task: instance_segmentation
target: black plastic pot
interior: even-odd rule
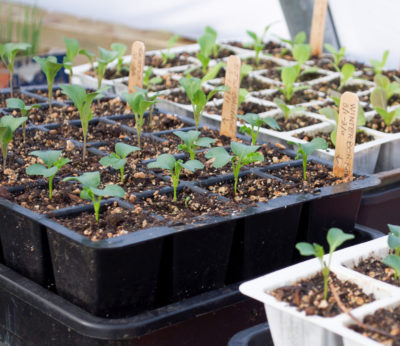
[[[274,346],[268,323],[264,323],[257,325],[242,331],[234,335],[229,341],[228,346]]]
[[[239,331],[264,322],[266,318],[263,304],[242,295],[238,290],[238,283],[220,289],[214,290],[156,309],[122,319],[101,318],[93,316],[52,292],[36,284],[6,267],[0,264],[0,339],[14,346],[30,346],[111,345],[161,345],[165,346],[180,345],[225,345],[232,336]],[[384,235],[376,231],[357,225],[355,226],[356,242],[369,240]],[[240,342],[258,340],[255,333],[248,332],[238,340],[237,336],[230,340]]]

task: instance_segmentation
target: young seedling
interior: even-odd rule
[[[141,90],[137,90],[137,91],[131,94],[126,92],[122,94],[131,109],[134,113],[135,119],[135,127],[137,132],[138,138],[138,147],[141,148],[141,136],[142,130],[144,123],[144,114],[148,108],[154,105],[157,101],[155,100],[151,101],[147,99],[145,95]]]
[[[337,72],[341,72],[340,69],[340,63],[343,58],[345,54],[345,47],[342,47],[338,50],[333,46],[328,43],[327,42],[324,46],[327,51],[332,54],[333,58],[333,60],[332,65]]]
[[[246,133],[251,136],[251,145],[256,145],[257,140],[260,129],[264,124],[275,130],[279,130],[280,127],[274,118],[270,117],[261,117],[257,114],[253,113],[248,113],[244,115],[237,115],[238,118],[244,120],[246,124],[240,127],[239,131],[242,133]]]
[[[118,57],[119,53],[118,51],[110,50],[105,49],[101,47],[99,47],[99,51],[100,57],[97,58],[97,68],[96,72],[98,80],[98,89],[102,88],[101,87],[102,81],[104,77],[104,74],[108,65]]]
[[[396,118],[396,117],[400,116],[400,108],[396,108],[395,110],[389,111],[387,108],[387,100],[388,100],[386,92],[383,87],[377,86],[372,92],[370,96],[370,102],[374,108],[382,118],[385,124],[389,127]]]
[[[335,121],[335,126],[334,130],[330,133],[330,138],[335,147],[336,145],[337,127],[339,119],[339,114],[337,110],[335,108],[331,107],[324,107],[319,110],[319,114],[326,116],[327,118]],[[361,105],[359,105],[357,123],[357,127],[364,126],[366,122],[364,111]],[[341,94],[334,91],[330,91],[330,96],[334,102],[338,109],[340,109],[340,100]],[[357,130],[360,131],[362,130]]]
[[[36,104],[34,105],[26,106],[24,102],[20,99],[16,98],[7,98],[6,101],[7,107],[11,109],[17,109],[20,111],[22,116],[28,116],[28,114],[30,110],[35,108],[39,108],[40,106]],[[26,123],[25,121],[22,125],[23,131],[23,139],[25,142],[26,138]]]
[[[167,64],[168,60],[172,60],[176,57],[175,53],[171,52],[170,53],[171,48],[175,45],[177,41],[180,37],[178,34],[176,34],[170,38],[167,43],[167,48],[166,52],[161,51],[162,61],[162,65],[166,66],[165,65]]]
[[[283,56],[289,52],[292,52],[295,45],[298,44],[304,44],[306,41],[306,34],[304,31],[300,31],[302,32],[297,33],[293,40],[293,41],[286,39],[280,38],[281,41],[289,45],[289,48],[286,48],[281,51],[280,55]]]
[[[49,109],[49,114],[53,113],[52,112],[52,100],[53,86],[56,75],[63,65],[63,64],[58,63],[56,57],[54,56],[49,56],[45,58],[40,57],[36,56],[36,57],[32,58],[40,65],[42,70],[46,76],[48,87]]]
[[[68,38],[64,37],[63,39],[65,43],[66,47],[66,55],[63,60],[63,64],[65,69],[69,71],[69,78],[71,84],[72,82],[73,72],[72,68],[73,60],[75,59],[79,52],[79,41],[73,38]]]
[[[331,261],[333,252],[341,245],[346,241],[354,238],[354,235],[344,233],[341,229],[335,228],[330,228],[327,234],[327,241],[329,245],[329,255],[327,264],[324,258],[325,252],[322,246],[315,243],[311,244],[306,242],[300,242],[296,244],[296,247],[299,251],[302,256],[314,256],[319,259],[321,266],[321,272],[323,276],[324,284],[324,300],[327,300],[328,290],[328,278],[330,273]]]
[[[398,77],[394,76],[396,80],[395,82],[390,82],[389,78],[383,75],[379,74],[374,76],[374,80],[375,84],[380,87],[384,89],[386,93],[386,98],[388,102],[390,98],[396,94],[400,94],[400,80]]]
[[[325,139],[317,137],[318,138],[314,138],[311,142],[304,143],[300,143],[288,142],[289,145],[296,145],[300,148],[297,151],[296,159],[298,159],[302,156],[303,166],[303,180],[306,181],[307,179],[306,175],[307,165],[308,156],[313,152],[318,149],[326,150],[328,147],[328,145]]]
[[[284,96],[287,102],[290,102],[293,95],[296,92],[309,88],[310,87],[306,85],[300,86],[294,86],[294,84],[297,78],[297,73],[295,67],[291,66],[287,66],[281,70],[281,78],[283,85],[279,90]]]
[[[80,117],[83,136],[83,162],[86,157],[86,147],[89,121],[93,118],[93,115],[91,107],[93,100],[105,90],[109,88],[106,87],[95,92],[86,93],[86,90],[82,86],[76,85],[60,85],[63,93],[67,95],[73,101],[75,105],[78,110]]]
[[[136,91],[141,92],[142,92],[145,98],[145,100],[151,102],[151,104],[149,108],[149,126],[152,132],[153,128],[153,114],[155,106],[155,104],[159,102],[157,99],[159,95],[159,93],[156,93],[151,96],[149,95],[149,91],[145,89],[142,89],[138,87],[136,87]]]
[[[294,67],[296,74],[296,80],[302,75],[310,73],[315,73],[318,69],[314,67],[310,67],[305,69],[302,71],[303,66],[306,61],[309,60],[311,53],[312,47],[308,44],[295,44],[292,50],[292,54],[297,63]]]
[[[225,62],[221,61],[220,62],[213,66],[209,68],[207,72],[203,77],[201,81],[203,83],[210,80],[215,79],[218,74],[220,70],[226,66]]]
[[[153,72],[153,67],[150,66],[145,70],[143,78],[143,86],[145,89],[149,89],[152,85],[156,85],[162,83],[163,79],[159,76],[155,76],[151,78],[150,78]]]
[[[395,270],[394,278],[395,280],[399,278],[400,278],[400,242],[400,226],[392,225],[388,224],[388,228],[389,226],[388,245],[391,250],[394,250],[394,254],[391,254],[386,257],[382,262]]]
[[[88,59],[92,69],[94,69],[94,64],[93,60],[96,56],[95,53],[89,50],[85,49],[80,49],[78,54],[85,55]]]
[[[116,70],[116,75],[120,75],[121,70],[123,61],[123,57],[125,53],[127,48],[125,44],[119,43],[112,43],[111,46],[111,50],[117,52],[117,56],[116,57],[117,61]]]
[[[213,163],[213,167],[220,168],[224,166],[229,162],[231,162],[233,168],[234,180],[234,193],[236,196],[240,169],[244,166],[252,163],[264,161],[264,156],[256,151],[260,146],[248,145],[232,141],[230,147],[231,147],[232,155],[231,155],[222,147],[216,147],[208,151],[205,155],[207,159],[214,159]]]
[[[284,101],[279,98],[274,98],[273,102],[281,109],[284,115],[285,119],[285,121],[287,121],[291,115],[298,113],[303,113],[307,110],[303,107],[299,106],[289,107]]]
[[[250,65],[246,64],[242,64],[241,66],[240,79],[240,85],[245,77],[249,75],[249,74],[253,69],[254,68]]]
[[[6,162],[8,151],[8,145],[11,141],[13,139],[13,135],[16,129],[20,126],[27,121],[27,117],[21,117],[15,118],[12,116],[3,116],[0,120],[0,141],[3,159],[3,173],[6,168]]]
[[[196,131],[191,130],[189,131],[177,131],[173,132],[176,136],[180,138],[184,143],[178,145],[178,149],[187,152],[189,155],[191,160],[194,160],[195,158],[196,151],[198,147],[205,147],[209,148],[211,144],[215,142],[215,140],[211,138],[207,137],[203,137],[199,138],[201,131]]]
[[[216,36],[217,36],[215,31],[209,27],[206,27],[204,34],[202,36],[201,35],[197,41],[200,47],[200,50],[196,57],[201,63],[204,76],[207,72],[208,68],[209,61],[210,63],[212,53],[215,52],[216,40]]]
[[[30,45],[32,44],[26,43],[8,43],[4,44],[4,45],[0,43],[0,57],[4,64],[7,68],[9,70],[10,76],[10,94],[12,98],[13,96],[13,83],[14,65],[16,56],[18,52],[25,51],[33,46]]]
[[[80,176],[76,177],[68,177],[63,179],[63,181],[77,181],[82,184],[82,189],[80,193],[80,197],[85,200],[91,200],[93,204],[95,213],[95,218],[98,223],[99,219],[100,204],[103,197],[118,197],[123,198],[125,195],[125,191],[119,186],[114,184],[106,185],[103,189],[99,189],[100,181],[100,173],[97,171],[94,172],[88,172],[84,173]]]
[[[121,179],[121,183],[125,182],[124,181],[124,169],[127,162],[126,157],[133,152],[141,149],[139,147],[133,146],[120,142],[115,145],[115,151],[108,156],[101,158],[100,163],[105,167],[111,166],[113,169],[120,170]]]
[[[355,70],[355,69],[354,65],[347,63],[345,64],[344,64],[341,70],[339,90],[342,90],[343,88],[349,80],[353,77]]]
[[[70,162],[70,159],[61,157],[63,151],[53,150],[46,151],[34,151],[29,153],[29,155],[38,157],[43,161],[44,165],[40,164],[32,164],[26,168],[26,173],[29,175],[38,175],[48,179],[49,187],[49,199],[52,199],[53,193],[53,180],[58,171],[66,164]]]
[[[264,47],[264,39],[272,24],[266,26],[262,34],[259,37],[255,32],[248,30],[246,31],[247,35],[253,40],[252,45],[255,52],[255,60],[256,66],[258,66],[260,57],[260,54]]]
[[[242,103],[248,98],[249,94],[248,90],[243,88],[241,88],[239,89],[238,102],[238,109],[239,109]]]
[[[181,170],[184,168],[192,172],[198,169],[203,169],[204,165],[200,161],[196,160],[189,160],[184,163],[182,159],[176,160],[174,156],[170,154],[162,154],[157,157],[156,161],[152,162],[147,165],[150,168],[158,168],[162,169],[169,170],[171,175],[173,190],[173,201],[176,202],[177,200],[177,188],[179,184],[180,174]]]
[[[219,86],[210,91],[207,96],[202,88],[202,83],[200,79],[196,78],[180,78],[179,83],[184,89],[192,105],[196,131],[198,131],[200,121],[201,121],[203,111],[206,104],[216,93],[221,92],[228,90],[227,86]]]
[[[375,75],[380,74],[382,74],[385,64],[386,64],[389,53],[389,50],[387,50],[383,53],[382,60],[373,59],[369,61],[373,68],[371,69],[374,71]]]

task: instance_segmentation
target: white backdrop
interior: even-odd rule
[[[288,32],[278,0],[153,0],[141,1],[107,0],[20,0],[20,2],[32,4],[36,3],[49,11],[57,11],[98,20],[104,20],[124,24],[135,28],[167,30],[191,38],[197,38],[202,32],[205,25],[210,25],[216,29],[219,35],[219,39],[246,39],[245,29],[250,29],[257,32],[262,32],[264,27],[271,22],[280,21],[271,28],[271,32],[283,37],[288,37]],[[400,46],[398,42],[400,35],[400,27],[398,23],[400,11],[400,0],[329,0],[342,46],[346,47],[348,55],[357,59],[365,61],[372,58],[381,58],[384,49],[390,49],[388,67],[398,68],[400,61]]]

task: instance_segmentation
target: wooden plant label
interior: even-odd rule
[[[238,104],[239,93],[240,83],[240,74],[241,66],[240,57],[232,55],[228,58],[226,70],[225,81],[225,86],[230,88],[224,94],[224,98],[222,110],[222,118],[220,131],[220,135],[224,135],[229,137],[233,139],[236,137],[236,131],[237,127],[236,123],[236,119]]]
[[[345,92],[341,97],[340,103],[339,116],[337,131],[335,152],[333,170],[334,175],[338,177],[352,177],[353,174],[354,149],[358,115],[359,101],[358,97],[355,93],[349,92]]]
[[[325,27],[326,13],[328,4],[328,0],[314,0],[314,4],[312,21],[311,28],[310,39],[310,43],[312,50],[311,54],[315,54],[321,56],[323,48],[324,33]]]
[[[135,93],[136,87],[143,88],[143,74],[145,59],[145,46],[143,42],[139,41],[135,41],[132,46],[132,53],[130,67],[128,86],[129,93]]]

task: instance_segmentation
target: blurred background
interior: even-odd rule
[[[111,42],[122,42],[128,44],[139,38],[145,42],[148,49],[164,48],[169,37],[174,33],[180,34],[182,38],[179,44],[189,43],[202,33],[207,24],[217,30],[219,40],[234,39],[247,39],[246,29],[261,33],[266,25],[274,22],[268,38],[280,37],[289,38],[289,32],[279,0],[248,0],[244,1],[234,0],[221,0],[217,1],[207,0],[198,1],[192,0],[176,0],[162,1],[158,0],[134,1],[114,0],[110,1],[100,0],[22,0],[18,2],[0,2],[1,6],[2,26],[10,19],[8,3],[17,4],[11,13],[16,22],[23,20],[23,12],[17,10],[22,4],[37,5],[43,17],[43,27],[40,43],[42,50],[49,47],[62,49],[64,45],[62,40],[63,36],[78,38],[84,48],[95,50],[99,46],[108,47]],[[329,4],[341,46],[346,46],[346,52],[349,57],[364,61],[381,58],[385,49],[390,49],[387,67],[396,69],[400,64],[400,45],[392,45],[400,35],[400,27],[397,22],[400,11],[400,2],[396,0],[387,0],[380,2],[373,0],[330,0]],[[306,6],[307,0],[297,0],[292,2],[298,6]]]

